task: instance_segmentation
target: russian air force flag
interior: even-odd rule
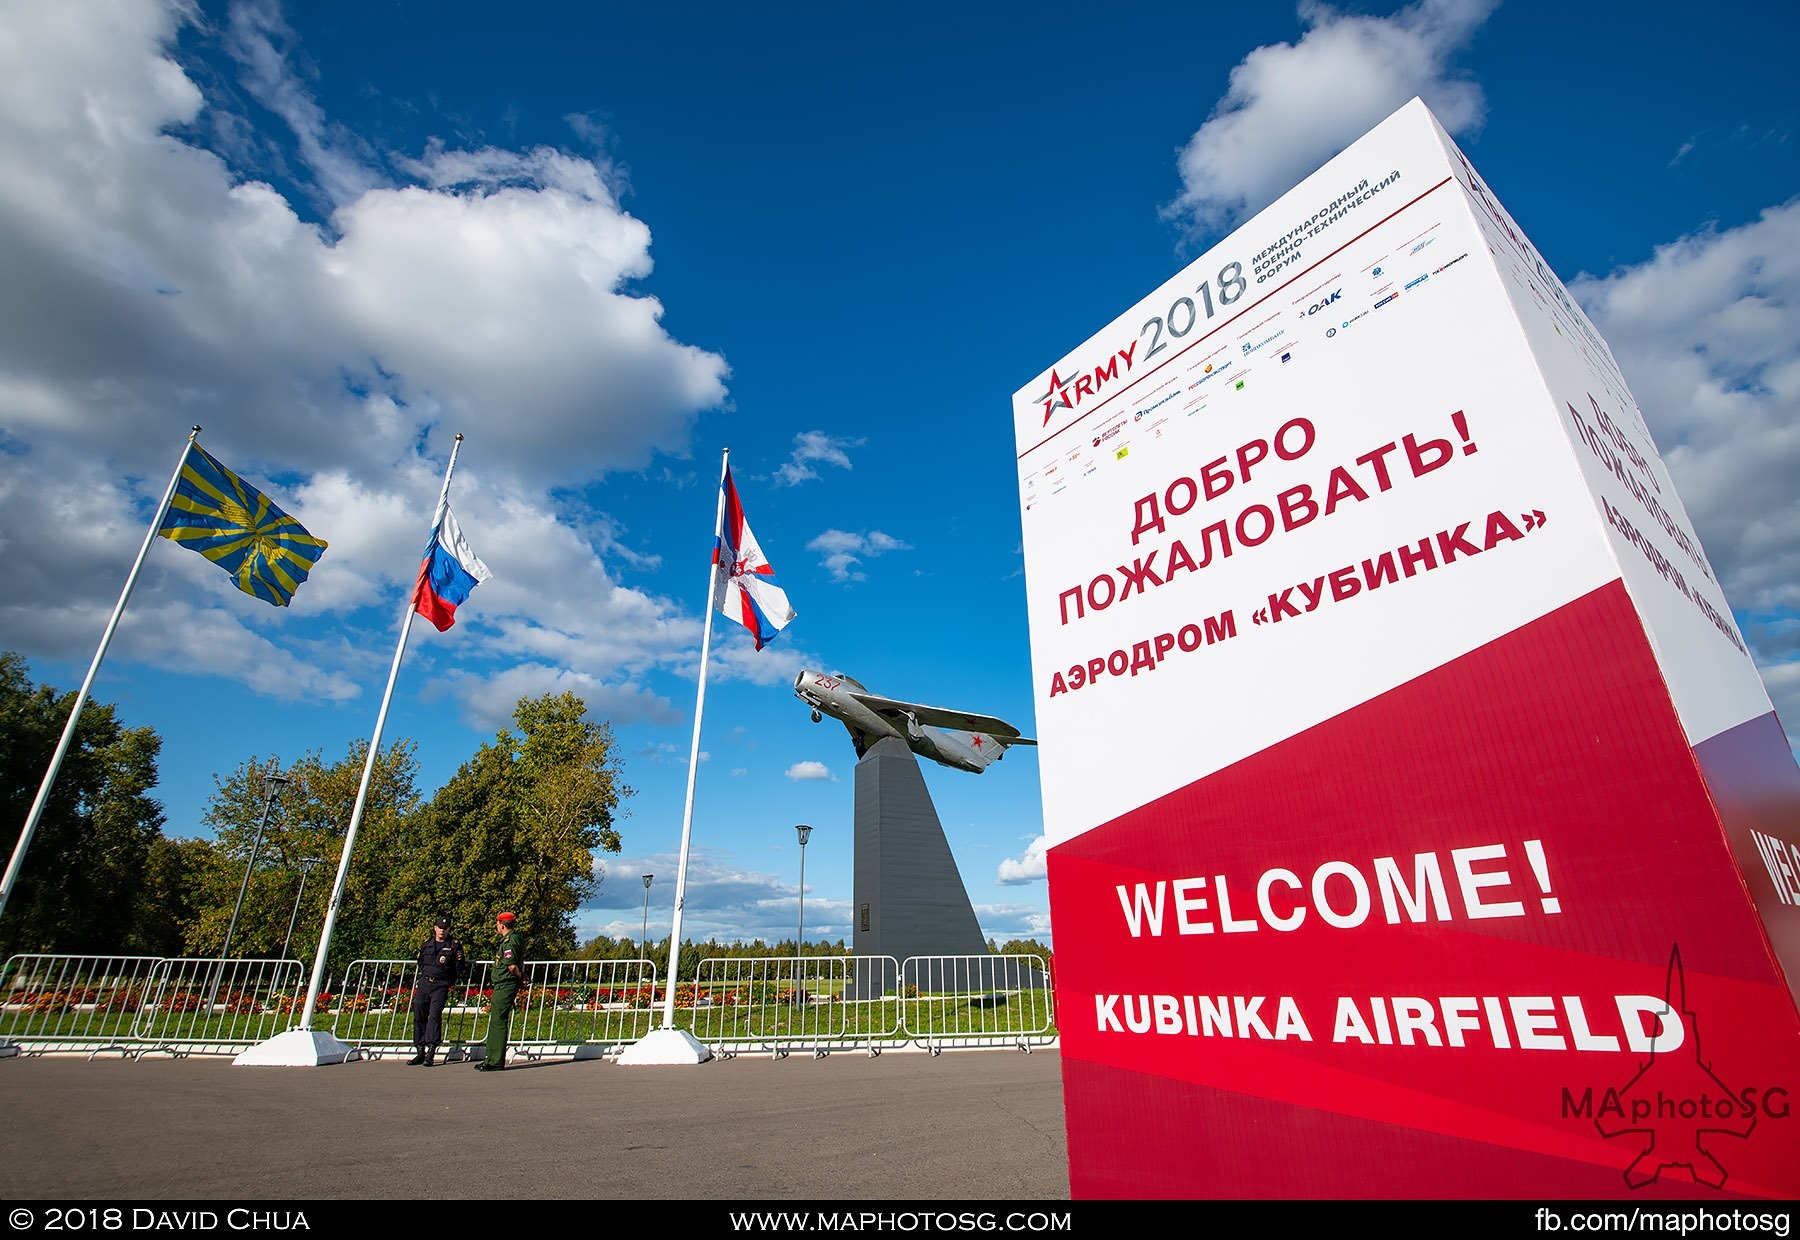
[[[745,520],[739,497],[727,466],[723,481],[724,499],[722,523],[714,553],[713,605],[726,616],[744,625],[752,633],[758,651],[797,615]]]
[[[310,535],[301,524],[195,443],[178,474],[179,481],[158,531],[165,538],[198,551],[230,574],[241,590],[276,606],[286,606],[329,544]]]
[[[455,611],[469,596],[475,586],[491,577],[491,571],[472,551],[451,510],[446,505],[442,519],[424,555],[412,600],[415,611],[433,624],[440,632],[448,630],[455,623]]]

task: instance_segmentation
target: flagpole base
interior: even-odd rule
[[[311,1067],[343,1063],[364,1058],[361,1051],[340,1040],[330,1032],[300,1029],[293,1029],[252,1047],[238,1055],[232,1062],[237,1066],[272,1066]]]
[[[673,1028],[655,1029],[620,1053],[614,1063],[622,1065],[692,1065],[702,1063],[712,1058],[711,1050],[686,1031]]]

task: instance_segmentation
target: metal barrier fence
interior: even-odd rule
[[[161,959],[150,973],[149,985],[132,1030],[136,1055],[157,1051],[180,1055],[195,1053],[238,1053],[277,1035],[295,1023],[292,1017],[304,1008],[306,981],[300,962],[292,960]]]
[[[1051,977],[1033,956],[893,957],[706,958],[698,964],[695,981],[675,987],[676,1024],[722,1057],[753,1050],[781,1057],[796,1051],[862,1050],[869,1054],[913,1045],[936,1054],[945,1049],[1008,1046],[1027,1051],[1057,1041]],[[0,1047],[28,1054],[68,1051],[234,1055],[295,1026],[305,1003],[306,978],[300,961],[21,955],[0,968]],[[533,961],[511,1017],[508,1053],[523,1059],[612,1057],[660,1025],[664,992],[651,961]],[[375,1059],[411,1048],[416,961],[360,960],[320,990],[313,1025]],[[476,964],[445,1005],[441,1042],[446,1061],[472,1058],[487,1034],[489,990],[486,964]]]
[[[0,973],[0,1040],[31,1053],[74,1050],[115,1051],[133,1056],[157,1050],[179,1055],[197,1052],[235,1054],[276,1034],[292,1023],[288,1015],[304,1006],[304,980],[299,962],[288,960],[224,960],[34,955],[14,957]]]
[[[752,1049],[780,1057],[801,1049],[818,1057],[838,1049],[860,1049],[871,1055],[911,1044],[936,1054],[946,1049],[1009,1045],[1025,1051],[1056,1042],[1052,980],[1035,956],[1023,955],[908,957],[903,963],[892,957],[709,958],[700,962],[692,987],[677,987],[677,1006],[692,1006],[691,1032],[717,1054],[728,1056]]]
[[[706,958],[697,965],[695,982],[677,988],[676,1005],[692,1010],[692,1035],[716,1053],[727,1057],[748,1049],[764,1050],[779,1058],[796,1049],[807,1049],[817,1058],[832,1049],[859,1047],[876,1054],[882,1046],[903,1041],[897,1002],[869,992],[869,979],[879,979],[895,962],[889,957],[797,957],[793,958]]]
[[[527,962],[527,985],[519,991],[508,1031],[508,1055],[531,1060],[553,1055],[589,1058],[614,1055],[653,1028],[654,998],[660,993],[654,963],[641,960]],[[412,995],[419,970],[416,961],[359,960],[348,968],[340,995],[332,995],[333,1034],[373,1058],[410,1050],[413,1045]],[[470,1058],[486,1038],[491,988],[488,963],[471,964],[465,983],[452,988],[443,1013],[441,1046],[446,1063]]]
[[[947,1048],[1009,1042],[1023,1050],[1056,1037],[1052,978],[1035,956],[1026,955],[908,957],[901,966],[900,997],[902,1027],[924,1048],[936,1054]]]
[[[0,1043],[24,1053],[115,1051],[133,1058],[147,1053],[236,1055],[296,1025],[304,1008],[307,980],[300,961],[24,955],[13,957],[0,972]],[[560,1053],[583,1058],[615,1053],[653,1028],[658,970],[647,960],[622,961],[546,961],[530,963],[510,1024],[508,1048],[529,1059]],[[413,1046],[411,1002],[418,969],[416,961],[354,961],[340,981],[328,981],[315,1002],[314,1028],[325,1029],[373,1059]],[[486,964],[477,964],[445,1005],[441,1043],[448,1059],[470,1058],[486,1036],[490,992]]]

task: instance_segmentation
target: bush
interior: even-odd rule
[[[135,1013],[141,1005],[142,1000],[140,992],[135,987],[118,987],[95,1000],[98,1011],[110,1013]]]

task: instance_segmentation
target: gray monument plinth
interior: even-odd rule
[[[899,979],[893,966],[877,965],[866,958],[890,957],[900,963],[911,957],[988,957],[988,949],[914,753],[901,739],[883,738],[870,745],[856,766],[854,810],[854,870],[853,951],[858,960],[848,993],[871,997],[899,989]],[[993,990],[1003,987],[987,970],[962,966],[955,971],[962,982],[958,989]]]

